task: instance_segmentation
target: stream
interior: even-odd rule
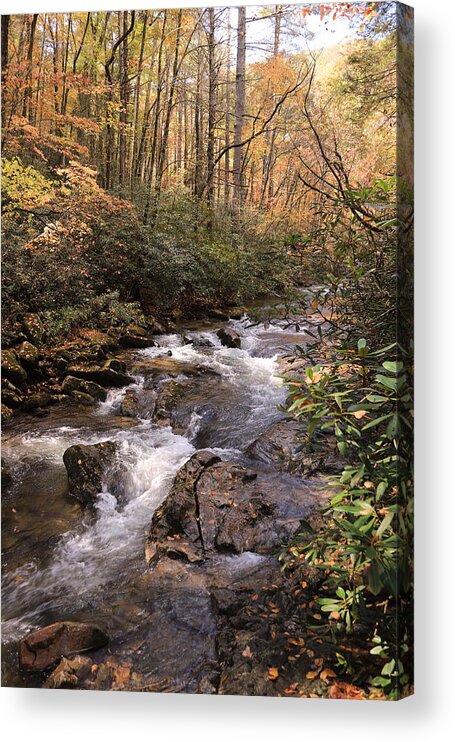
[[[298,333],[281,322],[254,325],[246,318],[226,323],[241,335],[241,349],[223,347],[216,333],[221,323],[201,322],[186,326],[184,331],[157,337],[158,346],[121,354],[135,382],[128,387],[109,390],[107,400],[89,408],[62,403],[53,407],[46,418],[17,417],[4,431],[3,455],[12,471],[12,482],[4,492],[2,525],[3,535],[2,626],[4,684],[24,685],[17,669],[17,642],[32,630],[59,620],[93,621],[105,627],[111,639],[108,649],[98,650],[97,662],[112,656],[129,663],[143,680],[160,682],[162,689],[211,692],[216,664],[216,625],[204,576],[195,569],[191,571],[182,562],[178,576],[163,569],[153,582],[144,558],[144,540],[153,515],[170,490],[177,471],[199,449],[210,449],[223,460],[244,461],[246,448],[283,415],[278,408],[285,401],[287,390],[279,378],[278,357],[304,339],[304,324]],[[67,479],[62,457],[68,446],[108,441],[116,441],[124,472],[122,498],[103,488],[89,513],[67,494]],[[183,397],[176,406],[171,427],[152,421],[151,402],[158,386],[170,378],[187,383]],[[235,556],[220,554],[206,569],[218,578],[221,573],[237,579],[269,558],[247,551]],[[139,420],[123,417],[119,411],[123,397],[134,390],[141,409]],[[175,590],[176,578],[181,589]]]

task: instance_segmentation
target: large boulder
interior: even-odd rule
[[[225,327],[218,330],[217,335],[224,346],[231,348],[241,348],[241,337],[236,331],[229,327]]]
[[[107,441],[92,445],[75,445],[70,447],[64,452],[63,459],[68,475],[69,493],[85,505],[92,503],[95,498],[102,490],[102,485],[113,473],[116,449],[115,443]]]
[[[21,364],[27,368],[34,368],[38,365],[39,357],[39,351],[31,342],[25,341],[15,348],[16,354]]]
[[[177,474],[170,492],[163,504],[154,514],[149,535],[146,544],[146,558],[149,563],[164,552],[173,557],[179,556],[189,561],[201,561],[203,557],[203,547],[201,538],[198,512],[199,508],[195,492],[195,488],[204,470],[221,459],[209,451],[199,451],[190,458]]]
[[[26,313],[22,319],[22,326],[25,334],[31,343],[38,346],[44,341],[45,330],[44,326],[39,316],[34,313]]]
[[[108,637],[99,627],[93,624],[65,621],[60,621],[33,632],[21,641],[19,645],[19,661],[21,669],[28,672],[39,672],[51,667],[62,658],[103,647],[108,643]]]
[[[94,382],[102,386],[109,387],[119,387],[126,386],[134,382],[134,379],[126,374],[116,371],[109,367],[105,366],[101,367],[95,366],[72,366],[67,369],[69,375],[79,378]]]
[[[14,384],[20,387],[26,383],[27,379],[27,373],[20,363],[16,354],[12,349],[2,350],[1,357],[1,368],[2,374]]]
[[[154,514],[147,542],[146,557],[149,562],[155,561],[163,554],[188,561],[203,561],[206,557],[216,553],[235,554],[250,551],[260,554],[272,554],[301,528],[301,520],[307,518],[319,508],[324,495],[316,485],[264,467],[252,469],[235,462],[221,461],[209,451],[199,451],[179,471],[169,494],[161,506]]]
[[[81,392],[89,395],[96,400],[105,401],[107,397],[107,394],[104,388],[92,381],[77,378],[73,376],[67,376],[62,383],[62,391],[66,394],[74,395],[75,392]]]

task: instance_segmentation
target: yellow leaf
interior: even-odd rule
[[[367,413],[367,411],[365,410],[358,410],[354,412],[354,416],[356,419],[360,419],[364,417]]]
[[[311,680],[316,678],[319,674],[320,672],[320,668],[317,669],[313,671],[309,671],[306,675],[306,678]]]

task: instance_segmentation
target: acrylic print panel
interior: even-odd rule
[[[3,684],[8,686],[296,697],[396,700],[412,693],[412,139],[413,14],[409,7],[395,3],[351,3],[159,9],[2,16],[3,267],[2,452],[3,518]]]

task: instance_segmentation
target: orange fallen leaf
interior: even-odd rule
[[[340,618],[340,615],[338,611],[332,611],[329,615],[329,617],[334,619],[337,620]]]
[[[248,644],[242,652],[242,656],[247,657],[245,658],[250,658],[254,655],[253,654]]]
[[[306,678],[311,680],[316,678],[319,674],[320,672],[320,668],[317,669],[313,671],[309,671],[306,675]]]
[[[362,689],[344,682],[336,681],[330,686],[328,693],[328,697],[332,699],[342,699],[363,700],[367,697]]]
[[[300,647],[304,646],[305,642],[303,638],[296,639],[294,638],[289,638],[288,641],[289,644]]]
[[[336,673],[330,668],[326,668],[321,672],[320,677],[324,682],[328,682],[328,678],[332,677],[336,677]]]
[[[356,419],[360,419],[364,417],[367,413],[367,411],[365,410],[358,410],[354,412],[354,416]]]
[[[268,679],[273,681],[277,679],[279,676],[279,672],[277,668],[275,667],[271,667],[268,669],[268,673],[267,675]]]

